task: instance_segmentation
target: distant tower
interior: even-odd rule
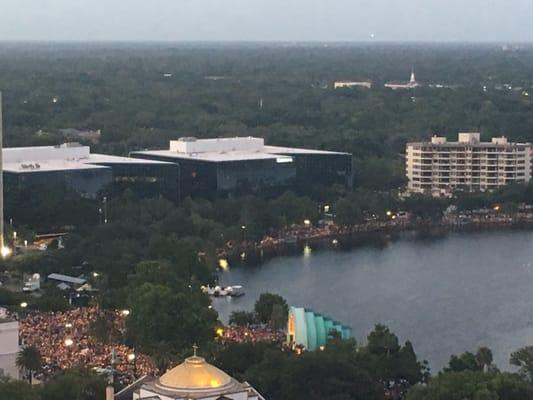
[[[0,91],[0,252],[4,255],[5,248],[4,244],[4,200],[3,196],[4,192],[3,187],[3,127],[2,104],[2,94]]]
[[[410,83],[412,84],[416,83],[415,72],[414,73],[414,68],[413,66],[411,73],[410,79]]]

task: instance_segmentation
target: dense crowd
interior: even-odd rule
[[[34,345],[39,351],[43,360],[43,366],[36,376],[40,378],[44,378],[58,371],[78,365],[86,366],[100,370],[115,371],[115,377],[121,384],[127,384],[144,375],[154,375],[158,371],[151,359],[143,354],[137,353],[125,345],[111,342],[107,344],[102,343],[90,335],[91,324],[100,316],[105,316],[119,332],[124,330],[125,317],[123,312],[109,312],[101,311],[95,307],[80,308],[64,312],[38,313],[28,315],[20,321],[20,335],[23,345]]]
[[[269,328],[259,327],[252,327],[230,326],[223,331],[222,337],[224,341],[241,343],[246,342],[256,343],[258,342],[281,343],[286,339],[286,335],[283,331],[273,330]]]

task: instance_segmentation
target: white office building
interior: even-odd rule
[[[335,81],[334,84],[334,89],[347,88],[355,88],[359,87],[360,88],[371,89],[372,85],[372,81]]]
[[[15,379],[19,379],[19,371],[16,365],[16,358],[19,351],[19,326],[18,321],[7,316],[5,309],[0,309],[0,377],[7,376]]]
[[[511,143],[504,137],[495,137],[489,142],[480,142],[480,133],[459,133],[457,142],[449,142],[445,137],[433,136],[430,142],[420,142],[406,143],[406,171],[409,192],[431,194],[435,196],[449,196],[454,190],[473,191],[480,191],[493,190],[505,185],[513,183],[528,183],[531,178],[531,143]]]

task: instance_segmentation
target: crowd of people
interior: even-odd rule
[[[74,309],[63,312],[39,313],[31,313],[20,320],[20,337],[23,344],[35,346],[40,352],[43,362],[41,370],[37,372],[36,377],[43,379],[58,371],[80,365],[91,367],[103,372],[109,372],[114,371],[114,377],[122,384],[127,384],[144,375],[155,375],[157,369],[151,359],[147,356],[137,352],[125,345],[111,340],[107,343],[103,343],[89,334],[91,326],[99,316],[103,316],[112,323],[117,332],[123,332],[126,312],[122,311],[110,312],[101,311],[96,307]]]
[[[234,326],[230,326],[223,330],[222,338],[225,342],[235,342],[239,343],[248,342],[254,343],[261,342],[280,344],[286,339],[286,334],[282,331],[272,329],[264,327],[252,327]]]

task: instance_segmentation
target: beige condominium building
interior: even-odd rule
[[[449,142],[445,137],[433,136],[430,142],[414,142],[406,144],[406,172],[408,180],[408,191],[414,193],[423,193],[435,196],[449,196],[454,190],[471,191],[483,191],[492,190],[510,183],[527,183],[531,178],[531,143],[511,143],[504,137],[495,137],[489,142],[480,142],[480,133],[459,133],[457,142]]]

